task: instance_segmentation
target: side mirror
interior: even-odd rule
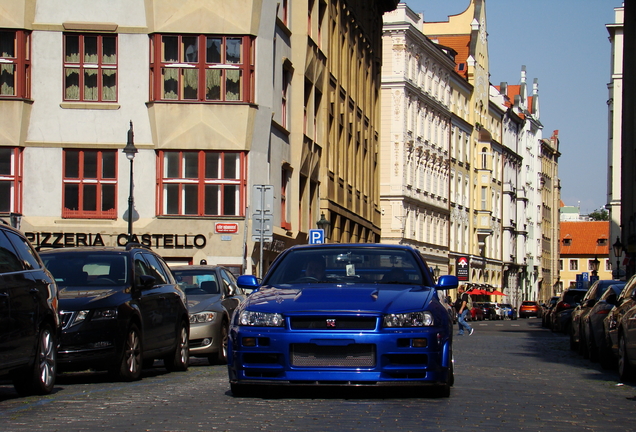
[[[452,275],[443,275],[445,276],[440,276],[435,287],[437,288],[435,289],[440,289],[444,290],[457,288],[459,284],[458,282],[459,282],[457,277]]]
[[[251,293],[256,291],[259,289],[260,285],[258,280],[255,276],[251,275],[242,275],[237,278],[237,285],[241,288]]]
[[[139,277],[140,283],[140,289],[148,289],[153,287],[156,279],[152,276],[146,275],[142,275]]]

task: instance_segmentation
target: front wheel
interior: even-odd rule
[[[113,370],[116,377],[124,381],[135,381],[141,378],[142,362],[142,343],[139,328],[134,323],[129,327],[122,351],[117,369]]]
[[[43,395],[51,393],[54,386],[57,368],[57,361],[56,340],[51,326],[47,324],[41,328],[38,338],[37,351],[34,363],[30,368],[16,376],[13,381],[14,387],[20,396],[37,395]]]
[[[216,363],[224,365],[227,364],[228,342],[229,337],[228,336],[229,332],[227,323],[223,321],[220,331],[219,338],[221,345],[217,354]]]
[[[177,342],[174,351],[168,356],[164,360],[165,365],[168,370],[172,372],[175,371],[187,371],[189,364],[189,338],[187,326],[185,322],[181,322],[178,328],[177,335]]]

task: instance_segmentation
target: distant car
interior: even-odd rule
[[[517,320],[517,312],[515,307],[510,304],[500,304],[502,320],[503,319]]]
[[[57,346],[59,338],[58,290],[53,277],[45,267],[38,254],[21,232],[0,221],[0,377],[12,380],[15,390],[22,396],[35,394],[41,395],[50,393],[54,387],[57,370]]]
[[[572,322],[570,334],[570,349],[578,349],[578,352],[586,359],[589,355],[584,330],[584,322],[592,307],[594,306],[601,296],[609,287],[618,282],[613,280],[596,280],[589,288],[579,304],[573,309],[571,318]]]
[[[59,288],[60,310],[63,325],[58,357],[60,370],[109,370],[114,377],[127,381],[140,379],[143,365],[150,365],[157,358],[163,359],[167,369],[171,371],[187,371],[189,358],[188,345],[189,321],[185,294],[177,284],[167,265],[159,255],[148,249],[137,245],[130,245],[125,248],[107,247],[84,247],[55,249],[41,252],[42,259],[55,278]]]
[[[540,317],[540,307],[537,301],[523,301],[520,306],[518,314],[520,318],[536,317]]]
[[[591,361],[600,361],[603,368],[607,369],[613,366],[614,362],[607,342],[605,338],[604,321],[610,311],[614,306],[620,294],[625,286],[625,282],[617,281],[612,281],[615,282],[607,288],[597,301],[589,300],[588,303],[591,307],[588,312],[582,319],[582,335],[580,344],[586,343],[586,350]]]
[[[481,306],[483,311],[483,315],[485,319],[493,320],[497,320],[498,318],[497,312],[493,303],[485,302],[480,304],[482,305]]]
[[[407,246],[359,243],[294,246],[282,252],[271,266],[262,282],[249,275],[238,277],[238,286],[255,290],[237,309],[231,322],[228,359],[229,378],[232,392],[235,396],[250,394],[254,386],[339,386],[343,385],[406,386],[430,387],[438,396],[448,397],[454,381],[453,362],[453,326],[448,310],[440,299],[439,291],[456,288],[459,282],[455,276],[440,276],[436,285],[428,265],[417,250]]]
[[[542,305],[543,310],[541,314],[542,320],[542,327],[551,328],[551,314],[559,299],[559,296],[554,296],[550,298],[547,304]]]
[[[620,381],[628,381],[633,378],[636,359],[636,341],[634,337],[636,329],[636,276],[632,276],[623,289],[616,301],[615,307],[611,309],[604,321],[604,327],[606,340],[609,344],[614,357],[618,360],[618,370]]]
[[[473,306],[470,311],[470,320],[473,321],[483,321],[484,319],[484,312],[481,303],[473,303]]]
[[[587,292],[587,289],[570,288],[562,293],[557,302],[551,315],[551,330],[554,332],[561,332],[569,335],[571,324],[571,316],[574,309],[580,302]]]
[[[245,292],[237,286],[235,276],[226,268],[221,266],[203,265],[173,266],[171,270],[177,282],[185,292],[187,296],[190,321],[189,348],[191,357],[206,357],[211,364],[227,364],[227,348],[230,320],[234,311],[246,298]]]

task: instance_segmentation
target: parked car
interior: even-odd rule
[[[614,357],[618,360],[618,370],[620,381],[627,381],[632,378],[634,366],[633,364],[636,359],[634,333],[636,329],[636,276],[633,276],[626,284],[621,293],[617,299],[615,307],[611,309],[604,321],[605,338],[609,345]]]
[[[538,302],[534,301],[522,301],[522,302],[519,308],[519,318],[540,317],[541,315],[541,311]]]
[[[139,245],[128,245],[125,249],[112,247],[84,247],[56,249],[42,252],[41,257],[59,285],[60,313],[62,320],[62,330],[58,358],[60,370],[109,370],[115,377],[127,381],[140,379],[142,367],[150,365],[157,358],[163,359],[167,369],[171,371],[187,371],[189,361],[188,344],[189,321],[185,293],[177,284],[167,265],[159,255]]]
[[[221,266],[203,265],[193,265],[189,266],[178,266],[170,268],[177,282],[185,292],[187,296],[190,322],[189,347],[191,357],[206,357],[211,364],[227,364],[227,345],[229,330],[229,322],[234,311],[246,298],[245,292],[237,286],[235,276],[226,268]]]
[[[484,319],[484,312],[481,303],[473,303],[473,306],[470,311],[470,320],[475,321],[483,321]]]
[[[486,302],[480,304],[482,305],[483,313],[485,319],[494,320],[498,319],[497,311],[496,311],[495,307],[492,303]]]
[[[562,293],[557,302],[551,315],[551,328],[553,332],[561,332],[569,335],[571,323],[571,315],[573,310],[580,302],[587,292],[587,289],[570,288]]]
[[[517,311],[515,307],[510,304],[500,304],[501,311],[501,315],[502,319],[506,319],[515,320],[517,319]]]
[[[573,309],[571,318],[572,324],[570,327],[570,348],[573,350],[578,348],[579,353],[586,359],[588,356],[587,343],[584,338],[583,325],[585,318],[589,312],[609,286],[617,282],[612,280],[596,280],[589,288],[580,303]]]
[[[542,327],[551,328],[551,314],[559,299],[559,296],[554,296],[550,298],[547,304],[542,305],[542,311],[541,315],[542,319]]]
[[[392,385],[431,386],[439,396],[448,397],[454,381],[453,364],[453,326],[447,310],[441,302],[438,291],[456,288],[459,282],[455,276],[441,276],[435,285],[428,266],[419,252],[409,246],[378,244],[323,244],[292,247],[280,253],[261,283],[253,276],[244,275],[238,278],[239,287],[256,289],[237,309],[231,322],[228,359],[229,380],[234,395],[249,394],[254,385],[276,385]]]
[[[59,334],[58,291],[53,277],[45,267],[38,254],[21,232],[7,225],[2,221],[0,225],[0,377],[12,380],[15,390],[22,396],[34,394],[42,395],[50,393],[54,387],[57,368],[57,346]]]
[[[601,365],[605,368],[610,368],[613,364],[611,353],[607,342],[605,339],[604,324],[604,320],[616,302],[618,297],[625,286],[625,282],[617,281],[613,281],[600,297],[598,301],[589,300],[588,303],[592,305],[588,313],[582,319],[582,335],[580,344],[586,343],[586,350],[591,361],[601,361]]]

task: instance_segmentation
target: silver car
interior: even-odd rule
[[[208,358],[210,364],[227,364],[227,351],[228,331],[230,319],[234,311],[246,298],[245,292],[237,286],[235,276],[226,268],[221,266],[205,265],[192,265],[188,266],[176,266],[171,269],[178,283],[186,293],[190,320],[190,356]]]

